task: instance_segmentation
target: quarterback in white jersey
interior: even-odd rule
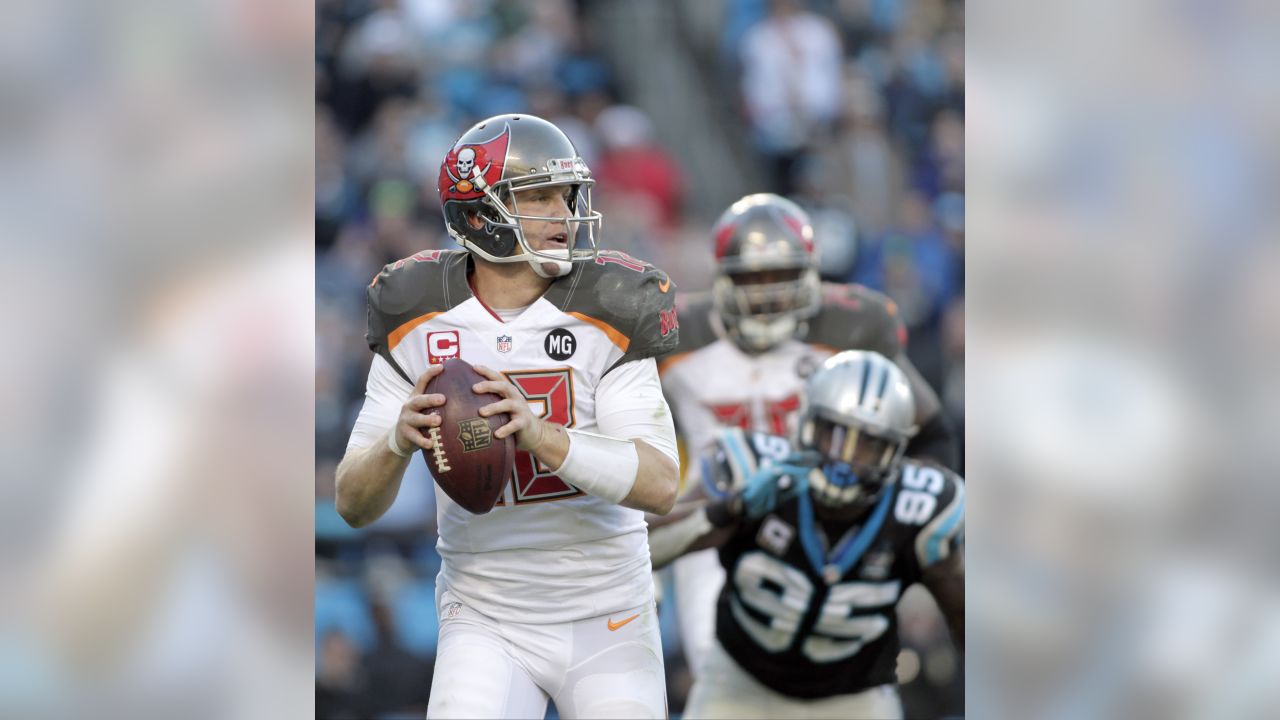
[[[436,584],[441,633],[428,717],[542,717],[550,698],[562,717],[663,717],[665,692],[644,513],[666,514],[675,501],[678,461],[671,415],[662,394],[654,356],[672,350],[678,338],[672,284],[666,273],[624,254],[596,249],[594,233],[601,217],[590,209],[588,171],[567,138],[553,124],[525,114],[489,118],[464,134],[442,163],[439,187],[447,228],[467,250],[428,251],[387,266],[369,288],[369,345],[375,352],[365,401],[337,477],[337,508],[353,526],[370,522],[390,506],[412,449],[434,447],[425,429],[438,426],[442,396],[422,394],[446,358],[462,358],[488,379],[474,389],[503,396],[480,414],[510,413],[512,420],[494,433],[499,438],[515,435],[517,449],[511,481],[492,512],[474,516],[436,488],[442,568]]]
[[[794,429],[806,377],[836,352],[850,349],[871,350],[896,361],[911,381],[920,430],[907,450],[913,457],[928,458],[954,468],[956,456],[954,435],[943,420],[937,396],[905,357],[905,331],[891,299],[862,286],[819,282],[812,227],[807,212],[785,198],[770,194],[753,194],[740,199],[724,212],[712,231],[718,275],[710,296],[683,296],[680,308],[682,324],[678,350],[660,360],[663,386],[673,408],[686,453],[693,458],[706,451],[724,426],[785,437]],[[725,574],[711,551],[691,554],[674,563],[675,592],[686,660],[695,674],[713,639],[715,601]],[[697,485],[690,476],[683,485],[686,490]]]

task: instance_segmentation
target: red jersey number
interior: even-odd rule
[[[510,371],[502,373],[519,389],[526,399],[535,405],[534,411],[541,419],[568,427],[575,425],[574,409],[574,394],[572,372],[568,367],[554,370]],[[580,496],[583,492],[565,482],[528,452],[518,450],[515,455],[513,481],[513,496],[515,505],[564,499]],[[501,497],[496,505],[507,504]]]

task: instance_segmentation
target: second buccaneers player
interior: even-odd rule
[[[777,435],[789,435],[799,411],[805,378],[837,351],[869,349],[893,360],[909,378],[915,403],[917,433],[906,450],[911,456],[935,461],[954,469],[957,463],[957,440],[942,414],[939,399],[905,356],[906,333],[892,301],[882,294],[859,285],[822,283],[818,276],[813,227],[806,212],[789,199],[762,192],[740,198],[723,213],[712,230],[717,274],[711,293],[682,296],[679,311],[681,325],[678,348],[659,362],[662,382],[687,453],[694,457],[712,443],[718,429],[727,426]],[[713,641],[715,601],[725,576],[713,552],[705,551],[682,558],[674,564],[675,591],[686,658],[694,673]],[[684,488],[696,486],[686,478]]]

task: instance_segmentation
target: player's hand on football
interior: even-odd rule
[[[403,405],[394,429],[396,443],[402,452],[415,447],[430,451],[434,446],[434,442],[429,436],[430,429],[441,425],[441,419],[438,413],[431,412],[431,409],[441,406],[445,403],[445,396],[441,394],[424,394],[427,383],[443,370],[443,365],[433,364],[417,380],[413,392]]]
[[[482,407],[479,414],[484,418],[500,413],[507,413],[511,419],[508,423],[494,431],[494,437],[501,439],[515,434],[517,448],[521,450],[533,451],[541,444],[545,435],[549,430],[546,423],[533,414],[525,397],[516,387],[495,371],[483,366],[475,366],[475,371],[487,379],[473,386],[473,391],[478,394],[491,393],[501,396],[502,400]]]

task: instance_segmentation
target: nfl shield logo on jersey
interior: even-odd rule
[[[497,336],[496,346],[497,352],[506,354],[512,350],[512,336]]]

